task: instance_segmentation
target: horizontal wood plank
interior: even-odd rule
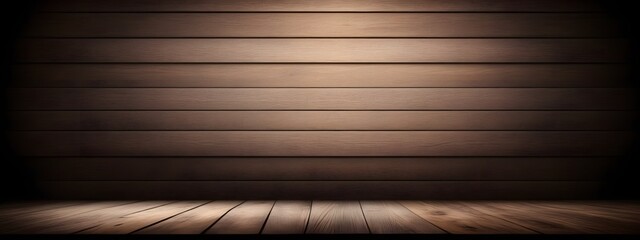
[[[11,113],[14,129],[23,130],[315,130],[487,130],[632,130],[638,119],[638,115],[630,111],[16,111]]]
[[[224,89],[109,89],[105,88],[97,89],[63,88],[48,89],[11,89],[10,93],[14,100],[11,109],[16,110],[543,110],[547,109],[558,110],[617,110],[632,109],[634,101],[633,90],[627,89],[539,89],[475,88],[455,89],[447,88],[427,89],[346,89],[342,88],[320,89],[301,89],[291,88],[269,89],[248,89],[244,88]]]
[[[95,132],[35,131],[33,132],[13,132],[13,139],[18,153],[28,156],[559,156],[620,155],[629,149],[633,136],[632,132],[597,132],[581,131],[577,132],[477,131],[468,132],[462,131],[329,131],[316,132],[302,131],[136,131],[119,132],[103,131]]]
[[[270,11],[298,11],[302,12],[313,11],[352,11],[357,12],[380,11],[402,12],[427,11],[518,11],[528,12],[533,11],[553,12],[560,11],[591,11],[600,10],[597,1],[561,0],[452,0],[443,1],[405,0],[401,1],[385,0],[325,0],[321,1],[309,0],[272,0],[267,2],[260,0],[182,0],[178,2],[169,0],[85,0],[81,1],[67,0],[48,0],[43,2],[41,9],[45,11],[61,11],[80,12],[84,11],[97,12],[127,12],[131,11],[142,12],[150,11],[154,12],[173,11],[191,12],[214,11],[252,11],[259,12]]]
[[[227,157],[215,158],[200,157],[196,158],[167,158],[149,157],[147,158],[29,158],[25,160],[39,180],[173,180],[177,181],[192,180],[599,180],[605,178],[617,163],[616,158],[561,158],[539,157],[520,158],[508,157],[472,157],[384,158],[231,158]]]
[[[16,80],[11,83],[19,87],[625,87],[629,85],[627,66],[620,64],[16,64],[12,69]]]
[[[31,27],[26,34],[30,36],[43,37],[602,37],[621,36],[616,26],[602,14],[504,13],[481,14],[463,13],[373,13],[367,14],[355,13],[198,13],[72,13],[37,14]]]
[[[18,49],[17,62],[51,62],[55,63],[108,62],[170,62],[197,62],[201,63],[226,62],[236,63],[241,62],[254,63],[275,62],[306,62],[319,63],[334,62],[338,63],[361,62],[387,63],[392,62],[434,62],[438,63],[449,62],[542,62],[625,62],[627,57],[627,41],[618,39],[24,39]]]
[[[273,232],[319,233],[340,232],[421,232],[424,225],[409,227],[388,225],[416,217],[403,207],[366,223],[362,205],[317,207],[299,203],[294,210],[274,208],[274,199],[567,199],[599,197],[622,156],[630,152],[635,137],[637,98],[630,75],[631,45],[610,5],[594,0],[323,0],[185,0],[180,2],[165,0],[46,0],[39,3],[24,37],[16,45],[8,107],[12,128],[9,137],[14,148],[32,170],[44,197],[55,199],[255,199],[236,208],[229,205],[205,219],[195,212],[207,202],[177,203],[139,210],[101,211],[97,219],[83,213],[64,221],[46,223],[57,232],[130,233],[145,229],[175,232],[157,223],[181,220],[199,222],[187,232],[236,233],[262,233],[273,209],[275,222],[295,219],[292,229]],[[475,216],[477,209],[453,206],[456,216]],[[363,208],[371,216],[378,216],[385,204],[370,204]],[[340,221],[357,215],[358,226],[350,230]],[[450,229],[474,232],[468,226],[455,222]],[[586,213],[581,213],[587,225],[601,221]],[[481,231],[492,232],[505,226],[495,225]],[[469,221],[472,225],[488,217]]]
[[[46,196],[52,199],[101,199],[108,198],[131,199],[264,199],[338,199],[496,199],[506,200],[523,199],[565,199],[596,198],[603,184],[596,182],[548,181],[62,181],[60,182],[40,182],[40,186]],[[314,205],[312,211],[316,210]]]

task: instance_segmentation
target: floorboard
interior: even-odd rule
[[[313,201],[308,225],[306,233],[317,234],[365,234],[370,233],[369,227],[368,227],[361,208],[358,201]]]
[[[259,234],[274,205],[275,201],[247,201],[230,211],[208,230],[205,232],[208,234]]]
[[[98,226],[79,232],[83,234],[128,234],[147,226],[164,220],[183,212],[199,206],[205,203],[204,201],[186,201],[184,202],[176,202],[165,205],[126,215],[106,221]]]
[[[573,216],[571,219],[578,225],[582,227],[587,227],[601,233],[612,232],[627,234],[639,234],[640,230],[636,227],[640,225],[640,214],[627,212],[623,213],[618,212],[593,206],[562,203],[539,203],[525,203],[526,206],[556,213],[566,216]]]
[[[17,203],[13,203],[2,205],[2,208],[0,208],[0,218],[4,219],[8,217],[32,213],[60,208],[82,204],[84,202],[77,201],[55,202],[43,202],[33,201],[35,202]]]
[[[484,214],[476,210],[454,202],[434,202],[412,201],[404,201],[402,204],[414,213],[444,230],[450,233],[459,234],[496,234],[500,233],[517,234],[534,234],[535,232],[518,225],[506,221],[489,215]]]
[[[242,203],[242,201],[214,201],[175,216],[171,218],[140,230],[135,233],[139,234],[199,234],[206,230],[228,212]]]
[[[62,220],[85,214],[91,214],[92,212],[119,206],[126,205],[131,202],[119,201],[113,201],[111,202],[88,202],[59,207],[38,211],[25,212],[21,214],[17,214],[10,216],[6,216],[0,219],[0,232],[19,233],[29,233],[32,231],[37,231],[45,226],[55,225]],[[34,206],[32,207],[36,208],[39,206]]]
[[[421,234],[430,233],[447,233],[429,222],[422,219],[402,205],[394,201],[361,201],[361,206],[370,229],[373,234],[413,234],[417,233]]]
[[[588,227],[577,224],[574,219],[575,215],[571,214],[566,214],[542,210],[537,207],[525,206],[521,203],[507,202],[484,202],[480,203],[467,203],[467,205],[485,214],[494,216],[544,234],[595,234],[603,232],[594,230]]]
[[[311,201],[277,201],[272,210],[262,232],[264,234],[304,234],[308,221],[311,209]]]
[[[0,204],[0,229],[0,234],[180,234],[399,234],[623,234],[640,234],[640,202],[628,201],[431,201],[410,200],[396,201],[353,200],[343,201],[277,200],[262,201],[252,200],[220,200],[210,201],[103,201],[33,202]]]
[[[153,208],[168,204],[168,201],[145,201],[111,207],[76,215],[58,219],[54,219],[36,224],[17,233],[53,234],[67,234],[79,232],[87,229],[92,228],[112,219]]]

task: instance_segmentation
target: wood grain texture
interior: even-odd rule
[[[216,223],[212,227],[205,232],[208,234],[259,234],[274,205],[275,201],[246,201],[230,211],[225,215]]]
[[[90,132],[41,131],[43,132],[14,132],[14,140],[17,152],[26,156],[588,156],[621,155],[628,149],[633,136],[632,132],[576,131],[567,132],[559,131],[550,132],[508,131],[377,131],[324,131],[320,132],[298,131],[139,131],[116,132],[106,131]]]
[[[520,63],[535,62],[539,63],[552,62],[580,63],[599,62],[624,62],[627,57],[627,41],[618,39],[24,39],[18,49],[17,61],[25,63],[44,62],[62,63],[107,62],[117,63],[130,62],[161,63],[190,62],[194,63],[237,62],[257,63],[272,62],[276,63],[291,62],[320,63],[334,62],[338,63],[361,62],[391,63],[464,62]]]
[[[401,203],[412,212],[441,228],[449,233],[458,234],[534,234],[535,232],[521,226],[481,212],[458,203],[452,202],[432,202],[410,201],[402,201]]]
[[[221,157],[217,158],[203,157],[192,158],[160,157],[128,158],[31,158],[24,160],[40,180],[90,181],[109,180],[156,180],[194,181],[205,180],[379,180],[466,180],[471,181],[480,180],[599,180],[604,178],[615,169],[617,158],[579,157],[519,157],[441,157],[407,158],[390,157],[386,158],[349,158],[331,157],[311,158]]]
[[[360,201],[362,209],[372,234],[424,234],[445,233],[445,232],[431,223],[422,219],[395,201]]]
[[[52,219],[42,223],[30,226],[17,233],[40,234],[71,234],[98,226],[108,221],[139,212],[163,206],[170,202],[165,201],[148,201],[144,202],[139,202],[107,208],[75,215],[69,217],[57,219]]]
[[[9,92],[10,138],[16,152],[30,166],[45,197],[64,199],[256,199],[235,209],[232,201],[219,206],[215,202],[181,210],[160,204],[150,210],[140,206],[99,213],[95,220],[86,214],[46,224],[53,232],[152,233],[297,233],[321,233],[418,232],[434,230],[411,220],[425,221],[396,204],[367,201],[366,212],[374,217],[371,226],[361,225],[362,209],[354,212],[349,205],[322,203],[314,224],[304,216],[314,210],[305,201],[274,203],[274,199],[569,199],[598,197],[632,146],[638,106],[630,71],[631,43],[609,4],[594,0],[234,0],[57,0],[38,3],[30,25],[16,45]],[[547,233],[575,232],[583,222],[587,233],[611,230],[598,228],[602,217],[628,227],[625,213],[608,213],[596,208],[575,222],[558,215],[575,211],[547,205],[530,208],[553,220],[535,219],[526,226],[540,224]],[[479,210],[456,204],[447,207],[455,223],[447,226],[457,232],[514,231],[508,223],[481,224],[497,217],[479,216]]]
[[[105,221],[98,226],[78,232],[82,234],[128,234],[147,226],[170,218],[181,213],[205,204],[207,201],[187,201],[181,202],[172,203],[143,211],[121,216],[121,217]]]
[[[624,87],[629,85],[626,66],[622,64],[16,64],[12,69],[16,79],[12,84],[19,87]]]
[[[640,207],[636,205],[640,202],[632,200],[618,200],[607,202],[598,201],[590,200],[585,200],[577,202],[587,207],[592,208],[598,211],[607,211],[611,213],[624,213],[628,214],[637,215],[640,211]],[[640,219],[640,218],[633,218],[636,219]]]
[[[17,111],[11,113],[14,129],[21,130],[185,130],[311,130],[315,131],[326,130],[632,130],[639,117],[633,111]]]
[[[603,14],[593,14],[505,13],[416,13],[412,14],[400,13],[274,13],[268,14],[258,13],[82,13],[37,14],[26,36],[47,37],[603,37],[620,36],[616,25]]]
[[[39,183],[43,193],[53,199],[102,199],[106,198],[133,199],[253,199],[284,199],[294,197],[301,199],[315,199],[319,200],[328,199],[365,199],[374,200],[407,199],[499,199],[507,200],[524,199],[578,199],[593,198],[599,194],[602,188],[602,183],[597,181],[44,181]],[[313,228],[311,222],[307,231]]]
[[[547,12],[566,11],[594,11],[601,10],[597,1],[559,0],[453,0],[433,0],[429,1],[419,0],[405,0],[401,1],[387,0],[326,0],[322,1],[306,0],[274,0],[267,2],[259,0],[183,0],[178,2],[167,0],[87,0],[82,1],[66,0],[48,0],[43,2],[41,9],[45,11],[61,11],[80,12],[84,11],[99,12],[123,12],[132,11],[141,12],[150,11],[157,12],[170,11],[192,12],[213,11],[251,11],[260,12],[267,11],[271,12],[278,11],[349,11],[360,12],[379,11],[404,12],[427,11],[468,11],[472,12],[479,11],[483,12],[490,11],[520,11],[524,12],[537,11]]]
[[[560,202],[557,203],[545,202],[540,203],[541,205],[571,210],[579,210],[580,208],[589,209],[584,213],[612,218],[623,221],[636,222],[640,222],[640,207],[636,206],[637,202],[635,201],[624,201],[626,200],[619,201],[605,202],[595,201],[591,201],[587,201],[579,202],[578,201],[576,205],[572,206],[566,203]],[[533,202],[528,204],[535,204],[541,202],[539,201],[537,202]]]
[[[600,217],[590,217],[583,212],[589,212],[588,208],[578,211],[565,211],[557,209],[546,208],[525,203],[501,202],[475,202],[473,203],[464,203],[485,214],[493,215],[509,221],[546,234],[602,234],[607,232],[626,233],[637,233],[637,227],[633,228],[628,228],[629,226],[619,225],[621,223]]]
[[[358,201],[313,201],[306,233],[309,234],[366,234],[370,232],[363,214],[362,210]]]
[[[589,200],[586,201],[576,201],[571,204],[567,202],[544,202],[538,201],[534,202],[530,202],[527,204],[534,204],[543,207],[548,207],[568,210],[579,211],[583,209],[585,214],[609,218],[614,218],[612,219],[628,222],[640,222],[640,208],[636,206],[637,202],[633,201],[620,201],[604,202]]]
[[[311,208],[311,201],[303,201],[277,200],[263,228],[262,234],[304,234],[310,214]]]
[[[362,227],[363,215],[367,225],[373,234],[405,233],[445,233],[425,219],[435,223],[449,233],[458,234],[480,234],[484,233],[505,234],[523,233],[530,234],[555,232],[575,234],[586,233],[609,234],[638,234],[638,216],[640,212],[639,202],[605,201],[447,201],[401,201],[405,206],[389,201],[361,201],[361,206],[354,205],[355,201],[315,201],[313,206],[310,202],[292,201],[278,201],[283,209],[289,209],[303,224],[297,227],[304,231],[304,223],[309,215],[309,207],[319,207],[322,211],[318,217],[327,229],[350,231],[355,228]],[[21,226],[30,226],[33,232],[9,232],[5,223],[0,228],[0,234],[29,233],[59,234],[64,232],[48,230],[71,229],[82,229],[92,225],[100,225],[124,215],[135,215],[169,206],[153,201],[145,201],[74,214],[95,206],[112,204],[118,202],[85,202],[78,204],[72,202],[73,208],[61,208],[51,211],[52,215],[42,215],[40,221],[30,221],[35,219],[22,219],[14,218],[14,224]],[[173,229],[170,233],[186,233],[181,227],[194,230],[211,225],[215,226],[217,222],[203,224],[198,220],[188,216],[199,216],[198,219],[209,214],[219,215],[220,206],[226,209],[241,202],[229,205],[233,201],[220,201],[217,208],[212,202],[155,224],[148,225],[140,231],[133,233],[140,233],[163,224],[163,229]],[[278,221],[283,219],[273,218],[275,208],[266,221],[264,235],[268,227],[287,228],[292,221]],[[27,212],[35,212],[44,205],[50,206],[55,204],[47,201],[28,204],[35,209]],[[0,208],[15,211],[21,211],[26,209],[13,204],[1,204]],[[347,227],[340,229],[335,229],[333,225],[336,221]],[[544,231],[539,233],[537,226],[529,230],[530,225],[543,226]],[[174,202],[174,206],[188,202]],[[513,219],[506,216],[513,215],[519,218]],[[297,220],[294,225],[300,225]]]
[[[85,203],[84,201],[23,201],[17,202],[14,201],[10,202],[6,202],[2,203],[2,208],[0,208],[0,219],[5,219],[21,215],[34,213],[44,211],[71,206],[79,205]]]
[[[61,220],[79,215],[85,214],[96,211],[122,205],[125,205],[131,202],[121,201],[110,201],[108,202],[83,202],[79,204],[74,204],[63,207],[59,207],[50,209],[13,215],[5,215],[0,218],[0,232],[7,233],[30,233],[34,227],[50,226],[53,223],[59,223]]]
[[[62,88],[46,89],[42,88],[34,89],[19,88],[10,90],[14,100],[11,107],[14,110],[603,110],[626,110],[633,109],[634,100],[633,91],[629,89],[591,89],[587,88],[571,89],[528,88],[524,89],[494,88],[421,88],[411,89],[407,88],[379,89],[366,88],[352,89],[337,88],[311,89],[286,88],[268,89],[235,88],[231,89],[165,89],[161,88],[137,89],[104,88],[100,89]]]
[[[596,230],[602,233],[611,231],[621,234],[636,234],[640,233],[640,229],[637,228],[640,224],[640,220],[637,218],[640,214],[636,213],[629,213],[628,210],[622,213],[606,209],[600,209],[580,204],[575,204],[571,205],[566,203],[526,202],[523,205],[536,208],[545,211],[553,212],[565,215],[573,215],[575,219],[573,222],[577,225]]]
[[[145,227],[145,228],[135,232],[135,234],[199,234],[205,231],[210,226],[232,209],[242,203],[242,201],[226,201],[222,200],[220,201],[214,201],[182,213],[156,224]]]

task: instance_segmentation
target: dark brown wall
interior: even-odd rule
[[[15,149],[35,173],[41,190],[49,198],[205,198],[424,199],[555,199],[600,197],[608,178],[632,147],[636,120],[633,89],[629,89],[628,56],[630,41],[612,16],[592,1],[512,1],[362,0],[296,1],[282,0],[90,1],[44,1],[21,42],[13,69],[15,76],[11,97],[12,137]]]

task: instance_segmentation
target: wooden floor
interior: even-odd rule
[[[640,234],[640,202],[566,201],[465,201],[280,201],[249,201],[114,201],[84,202],[80,201],[54,202],[33,202],[13,203],[0,205],[0,233],[5,234],[338,234],[532,234]]]

